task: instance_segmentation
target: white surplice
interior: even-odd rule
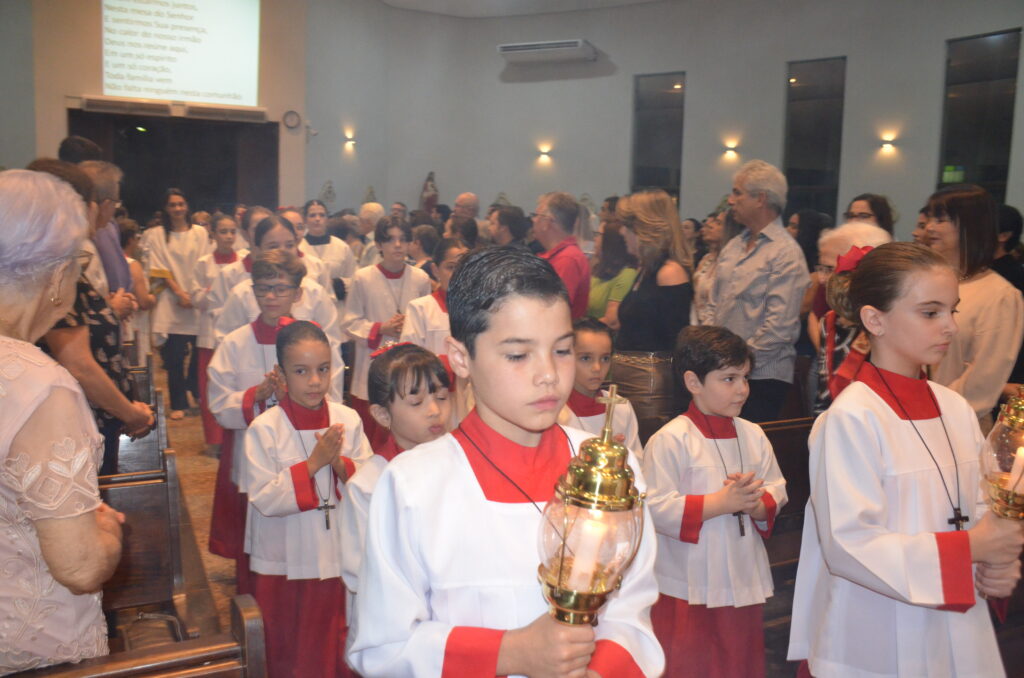
[[[370,355],[380,343],[379,324],[389,320],[397,313],[405,313],[409,303],[414,299],[430,294],[431,288],[429,276],[421,270],[404,264],[401,276],[393,279],[386,277],[379,267],[375,265],[358,269],[353,279],[347,302],[347,310],[344,322],[344,330],[355,342],[355,363],[352,376],[351,394],[364,400],[368,399],[368,388],[367,383]]]
[[[714,433],[710,439],[688,415],[680,415],[669,422],[651,437],[645,449],[643,467],[648,484],[648,503],[658,536],[658,556],[655,569],[661,593],[695,604],[711,607],[740,607],[762,603],[774,593],[768,558],[761,533],[769,534],[776,512],[787,502],[786,485],[767,438],[759,426],[739,418],[732,419],[736,435]],[[728,474],[742,471],[764,480],[769,521],[754,521],[747,515],[743,516],[745,535],[741,536],[737,517],[731,514],[717,516],[706,521],[702,521],[703,497],[721,489]]]
[[[444,667],[448,637],[455,627],[510,629],[526,626],[548,610],[536,575],[540,559],[537,543],[542,516],[532,502],[506,503],[487,500],[462,447],[451,433],[402,453],[387,465],[376,486],[370,508],[355,617],[350,628],[349,662],[366,678],[391,676],[438,677]],[[597,641],[609,640],[626,649],[645,675],[658,675],[663,667],[663,654],[650,626],[649,609],[658,596],[653,571],[656,547],[655,537],[648,514],[638,554],[624,576],[622,587],[608,599],[595,630]],[[580,430],[564,429],[573,450],[591,436]],[[646,488],[639,470],[635,480],[641,492]],[[638,469],[637,460],[630,457],[631,467]]]
[[[330,236],[328,243],[323,245],[312,245],[304,238],[298,242],[298,249],[306,255],[311,255],[316,257],[326,265],[329,278],[334,279],[339,278],[349,282],[356,271],[356,260],[349,245],[342,240],[334,236]]]
[[[297,430],[281,405],[263,413],[254,420],[245,434],[245,483],[250,501],[246,526],[245,551],[250,554],[250,570],[267,575],[283,575],[291,579],[326,579],[342,576],[341,555],[346,547],[340,513],[345,509],[341,500],[344,490],[329,464],[321,468],[312,479],[317,489],[311,487],[306,461],[317,443],[315,434],[324,432],[327,427]],[[345,428],[341,455],[351,460],[356,469],[372,456],[372,452],[362,429],[362,422],[353,409],[327,399],[330,424],[342,423]],[[335,506],[330,512],[330,529],[326,527],[324,511],[315,507],[323,501]]]
[[[214,337],[214,325],[220,310],[220,306],[214,306],[211,300],[210,293],[223,268],[237,262],[247,254],[246,250],[237,251],[237,259],[233,262],[222,264],[216,262],[214,253],[210,252],[199,259],[194,276],[194,287],[190,292],[193,305],[199,310],[199,330],[197,338],[197,347],[213,349],[216,345]]]
[[[979,465],[984,442],[974,411],[962,397],[940,385],[928,381],[945,423],[935,416],[910,421],[899,416],[900,406],[891,407],[875,389],[864,383],[876,370],[870,363],[817,420],[811,433],[809,462],[811,497],[807,506],[793,609],[789,659],[807,659],[815,678],[947,677],[985,677],[1005,675],[986,604],[975,596],[967,533],[952,533],[952,511],[940,473],[914,428],[915,424],[938,463],[950,493],[974,526],[984,510]],[[885,373],[887,380],[899,393],[898,375]],[[947,432],[956,456],[959,484],[949,448]],[[899,395],[903,409],[913,409],[912,399]]]
[[[177,297],[163,281],[172,277],[179,287],[187,293],[195,289],[194,276],[199,259],[213,249],[205,227],[192,225],[188,230],[171,232],[168,238],[163,226],[159,226],[143,231],[141,246],[148,252],[149,277],[158,281],[150,284],[157,298],[156,304],[151,313],[151,329],[153,333],[163,335],[172,334],[197,335],[199,330],[199,311],[195,308],[185,308],[179,305]]]
[[[643,448],[639,441],[638,430],[638,422],[632,404],[627,399],[626,402],[618,404],[612,414],[612,426],[614,434],[620,434],[624,436],[623,445],[633,453],[638,459],[642,460]],[[603,428],[606,414],[603,407],[600,413],[591,414],[581,409],[578,413],[572,406],[577,399],[586,399],[586,397],[574,390],[569,400],[559,413],[558,424],[584,430],[595,436],[599,436]],[[608,397],[608,391],[601,389],[597,397]]]

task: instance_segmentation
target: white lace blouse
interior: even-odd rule
[[[80,386],[67,371],[33,345],[0,336],[0,534],[0,675],[61,662],[73,662],[107,653],[106,623],[101,611],[101,594],[75,595],[53,579],[42,556],[33,520],[73,517],[95,510],[100,503],[96,472],[102,456],[102,440]],[[10,449],[20,431],[18,451]]]

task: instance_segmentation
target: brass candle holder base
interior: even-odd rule
[[[611,592],[618,588],[618,584],[609,590],[596,593],[590,593],[574,591],[559,587],[549,582],[544,567],[539,566],[539,578],[542,585],[543,594],[549,605],[550,614],[558,621],[568,624],[577,625],[589,624],[596,625],[598,612],[603,606]]]
[[[989,474],[986,481],[988,486],[988,493],[991,500],[991,510],[1001,517],[1014,520],[1024,521],[1024,492],[1016,492],[1008,489],[1009,477],[1008,473]]]

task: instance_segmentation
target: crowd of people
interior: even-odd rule
[[[207,454],[220,458],[208,549],[235,561],[237,592],[253,594],[263,611],[269,675],[764,676],[763,604],[774,591],[764,543],[787,496],[785,481],[761,424],[787,413],[819,415],[810,437],[811,500],[806,509],[789,653],[805,676],[1000,675],[1003,670],[984,598],[1008,597],[1020,578],[1021,525],[992,515],[979,496],[979,460],[996,406],[1022,382],[1024,311],[1020,213],[971,184],[943,188],[924,200],[911,243],[894,242],[895,211],[881,194],[856,195],[835,227],[831,216],[787,206],[787,178],[770,163],[753,160],[739,168],[727,196],[703,219],[681,219],[674,198],[658,189],[607,198],[595,215],[567,192],[544,193],[532,211],[496,203],[483,216],[476,194],[462,193],[448,206],[368,203],[334,213],[320,200],[274,209],[253,205],[195,212],[182,190],[166,189],[161,211],[141,229],[120,204],[121,173],[91,141],[69,136],[58,155],[0,175],[0,398],[0,483],[3,560],[29,588],[0,600],[0,674],[105,654],[107,637],[98,591],[119,560],[123,516],[100,501],[96,476],[116,474],[120,436],[145,436],[156,423],[149,405],[134,400],[126,376],[125,340],[160,350],[173,420],[201,415]],[[539,509],[580,444],[603,427],[611,382],[628,401],[614,411],[614,431],[629,450],[648,518],[635,560],[593,627],[563,625],[548,615],[536,578]],[[798,353],[816,366],[801,375]]]

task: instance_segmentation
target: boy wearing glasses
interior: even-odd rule
[[[254,321],[228,333],[215,351],[208,368],[208,393],[210,410],[224,430],[211,522],[209,548],[212,553],[236,560],[236,573],[239,593],[248,592],[248,569],[242,549],[247,505],[246,488],[239,483],[244,476],[243,433],[254,418],[279,402],[284,395],[284,385],[273,370],[277,362],[275,344],[278,331],[293,321],[292,310],[304,295],[301,284],[306,272],[305,264],[290,252],[278,249],[263,253],[253,262],[251,289],[260,313]],[[344,367],[337,344],[331,339],[333,373],[327,398],[342,403]]]

